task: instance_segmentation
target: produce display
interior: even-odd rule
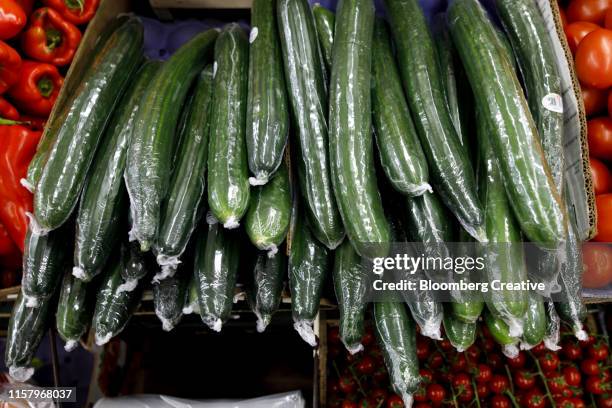
[[[303,0],[254,0],[249,30],[242,22],[227,22],[196,33],[163,62],[145,58],[145,27],[137,15],[118,15],[105,24],[77,84],[68,84],[40,140],[31,144],[28,158],[17,163],[19,178],[0,184],[29,215],[17,228],[4,222],[0,207],[0,260],[13,250],[5,237],[23,233],[24,254],[21,293],[10,320],[6,359],[12,377],[26,381],[32,374],[31,360],[46,327],[55,323],[68,351],[90,330],[99,346],[121,333],[137,309],[145,289],[152,288],[154,310],[165,331],[172,331],[184,314],[197,313],[208,330],[221,332],[243,287],[261,333],[279,308],[284,282],[288,281],[294,329],[310,347],[318,347],[315,325],[326,281],[333,281],[340,317],[339,330],[332,336],[350,352],[348,370],[365,400],[359,406],[427,406],[423,395],[433,394],[431,405],[492,406],[544,406],[566,396],[570,405],[581,380],[573,378],[572,395],[556,395],[547,373],[562,376],[554,351],[579,339],[599,356],[585,385],[594,398],[606,399],[609,365],[606,345],[591,340],[583,326],[587,311],[581,300],[582,252],[564,178],[563,104],[560,72],[546,24],[534,0],[494,0],[495,16],[477,0],[455,0],[431,20],[418,0],[384,0],[385,18],[378,16],[373,0],[339,0],[335,12]],[[452,292],[450,302],[440,302],[430,291],[418,290],[368,304],[370,274],[365,261],[387,257],[395,243],[429,244],[442,259],[456,255],[445,243],[460,242],[484,248],[484,271],[466,278],[510,285],[528,281],[558,283],[562,290],[554,299],[550,289],[539,294],[506,288],[473,300]],[[49,97],[56,98],[62,78],[44,67],[29,67],[9,45],[0,42],[0,86],[8,87],[7,98],[35,115],[50,109]],[[68,1],[48,0],[43,2],[56,10],[36,11],[22,39],[31,58],[42,53],[35,43],[39,27],[56,24],[46,35],[64,35],[47,62],[62,65],[78,35],[68,24],[82,24],[98,3],[80,0],[77,14]],[[491,380],[471,378],[466,374],[487,365],[498,350],[510,361],[534,355],[508,384],[513,393],[492,392]],[[355,378],[353,363],[372,354],[387,367],[394,396],[387,399],[386,384],[375,402],[368,393],[380,380]],[[5,99],[0,99],[8,136],[30,132]],[[578,64],[577,72],[595,92],[612,83]],[[426,374],[445,361],[458,362],[443,379]],[[412,279],[449,279],[439,271],[425,270]],[[38,91],[20,85],[23,75],[39,78]],[[536,267],[528,261],[523,241],[535,249]],[[584,45],[591,34],[574,44],[578,63]],[[599,241],[605,241],[605,215],[600,215]],[[358,399],[346,394],[341,406],[350,407]],[[364,328],[370,309],[374,328]],[[488,373],[504,374],[502,362]],[[33,207],[26,194],[25,185],[34,193]],[[603,255],[585,250],[586,260]]]

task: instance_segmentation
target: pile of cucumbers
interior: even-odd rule
[[[339,0],[336,13],[304,0],[253,0],[250,33],[234,22],[196,35],[165,62],[144,60],[142,27],[137,17],[121,16],[106,27],[85,70],[71,74],[80,85],[59,101],[23,183],[34,190],[34,206],[24,257],[22,292],[11,317],[6,359],[12,375],[23,380],[31,375],[30,362],[46,326],[54,322],[67,347],[72,349],[91,326],[99,346],[120,333],[139,304],[143,289],[152,279],[155,310],[165,331],[174,328],[184,314],[198,313],[206,325],[217,332],[231,316],[238,280],[247,282],[247,298],[263,331],[280,304],[284,282],[288,280],[296,331],[313,347],[318,343],[313,327],[326,278],[332,278],[340,311],[342,341],[351,352],[361,351],[368,276],[361,259],[388,255],[392,241],[438,243],[458,241],[503,244],[531,241],[539,247],[537,271],[528,271],[519,245],[488,259],[483,280],[558,280],[566,300],[556,306],[545,296],[505,292],[492,294],[486,301],[463,299],[442,306],[425,293],[374,305],[373,316],[395,388],[408,403],[419,382],[414,346],[416,324],[424,335],[439,339],[442,327],[458,350],[470,347],[480,315],[509,355],[545,340],[551,349],[557,346],[560,314],[581,337],[584,308],[580,299],[580,246],[565,202],[561,84],[551,41],[534,0],[495,0],[501,31],[477,0],[454,0],[446,12],[428,21],[416,0],[385,0],[387,20],[376,17],[373,0]]]

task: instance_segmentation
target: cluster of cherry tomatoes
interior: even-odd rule
[[[554,352],[547,349],[542,343],[528,351],[521,351],[515,359],[506,357],[483,325],[478,329],[476,342],[464,352],[457,352],[448,340],[435,341],[417,334],[416,351],[420,366],[421,384],[414,396],[415,408],[449,407],[536,408],[556,407],[561,408],[612,407],[612,370],[609,347],[605,340],[592,335],[584,342],[577,341],[569,330],[562,329],[561,350]],[[328,407],[351,408],[359,407],[396,408],[404,406],[401,398],[392,391],[380,351],[369,329],[364,339],[365,351],[352,356],[345,351],[339,339],[337,328],[333,327],[328,331]]]
[[[568,44],[574,56],[575,68],[581,84],[582,95],[588,120],[588,138],[590,157],[590,168],[595,188],[598,223],[598,232],[593,241],[612,243],[612,83],[612,0],[572,0],[561,3],[561,15]],[[583,285],[588,288],[600,288],[612,284],[612,245],[592,245],[588,244],[583,248],[585,268]]]

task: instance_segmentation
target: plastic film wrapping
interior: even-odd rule
[[[327,69],[329,72],[331,70],[333,46],[335,22],[335,14],[331,11],[318,3],[315,3],[312,8],[313,13],[316,26],[319,43],[324,61]]]
[[[443,323],[445,335],[458,352],[463,352],[469,348],[475,341],[477,324],[473,322],[469,323],[463,322],[456,318],[451,311],[446,308]]]
[[[510,328],[503,320],[497,317],[487,309],[484,315],[484,321],[494,340],[502,347],[502,351],[507,357],[512,358],[516,357],[519,351],[518,346],[519,338],[511,333]]]
[[[64,275],[61,287],[56,315],[56,325],[57,331],[60,336],[65,342],[65,347],[66,351],[71,351],[77,346],[80,339],[86,332],[92,320],[94,310],[96,282],[85,282],[73,276],[69,270]]]
[[[171,331],[180,321],[183,315],[183,309],[187,296],[187,292],[189,281],[189,277],[184,269],[180,268],[173,276],[163,280],[153,285],[153,300],[155,313],[162,323],[162,327],[164,331]]]
[[[139,245],[135,242],[130,242],[122,247],[121,251],[126,253],[121,255],[124,257],[124,264],[121,270],[121,275],[123,282],[118,288],[118,292],[128,291],[129,292],[135,289],[138,285],[139,280],[143,278],[147,275],[149,270],[147,264],[145,254],[140,251]]]
[[[529,350],[543,341],[546,335],[548,326],[545,304],[542,296],[534,292],[530,292],[528,298],[528,307],[525,315],[523,327],[524,328],[521,340],[520,348],[524,350]]]
[[[195,276],[191,276],[188,286],[187,291],[187,295],[185,300],[185,304],[182,311],[184,315],[186,315],[194,313],[199,315],[200,313],[198,299],[198,288]]]
[[[278,309],[280,304],[284,280],[287,269],[287,258],[284,251],[280,250],[271,258],[267,253],[258,252],[253,272],[253,288],[249,298],[253,311],[257,318],[257,332],[263,332],[271,320],[272,316]]]
[[[247,100],[248,68],[249,51],[246,33],[237,23],[225,25],[215,45],[215,59],[216,69],[213,75],[213,97],[211,117],[211,127],[208,163],[208,202],[210,210],[224,227],[230,229],[237,228],[248,207],[249,197],[248,164],[245,136]]]
[[[544,343],[547,349],[553,351],[557,351],[561,349],[559,345],[560,337],[560,327],[561,323],[560,318],[555,308],[554,302],[548,299],[545,304],[546,309],[547,323],[546,333],[544,339]]]
[[[292,146],[293,158],[297,163],[298,182],[305,205],[304,213],[308,217],[314,236],[328,248],[334,249],[342,242],[344,235],[343,227],[332,188],[330,173],[330,164],[327,121],[328,108],[327,91],[327,80],[317,37],[314,19],[307,0],[277,0],[277,9],[279,32],[283,54],[286,84],[291,108],[292,120],[296,135],[295,142]]]

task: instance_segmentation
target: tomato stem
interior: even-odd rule
[[[507,364],[505,364],[504,367],[506,372],[509,379],[510,387],[512,393],[514,394],[515,391],[513,381],[512,376],[510,372],[509,368]]]
[[[538,370],[538,374],[541,378],[544,385],[544,387],[546,391],[546,395],[550,402],[552,407],[556,408],[556,404],[553,398],[547,383],[546,378],[541,368],[540,364],[538,360],[533,354],[531,351],[528,351],[529,354],[534,361],[537,369]]]
[[[520,406],[516,400],[514,395],[513,392],[506,390],[506,392],[504,394],[510,399],[512,403],[515,408],[520,408]]]
[[[362,387],[360,379],[358,377],[355,372],[353,367],[351,366],[348,367],[348,368],[356,382],[359,390],[364,397],[368,397],[367,396],[363,388]]]
[[[474,392],[476,405],[478,408],[482,408],[481,407],[479,399],[479,396],[476,383],[474,379],[472,377],[472,385],[474,389]]]

